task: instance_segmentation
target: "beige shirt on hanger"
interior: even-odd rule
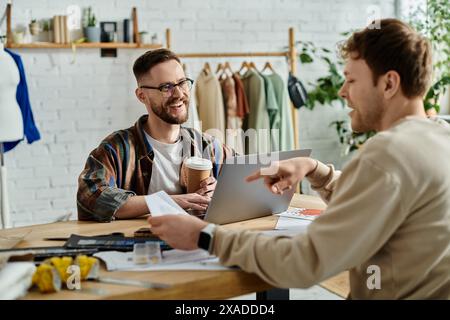
[[[200,121],[202,121],[202,131],[204,132],[208,130],[208,133],[214,136],[224,143],[225,143],[225,121],[223,97],[219,81],[215,75],[209,70],[203,70],[198,77],[196,81],[195,95],[197,104],[197,108]]]

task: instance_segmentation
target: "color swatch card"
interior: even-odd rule
[[[294,218],[313,221],[313,220],[321,214],[324,210],[315,209],[299,208],[294,208],[296,209],[291,209],[286,211],[279,214],[277,214],[281,217],[285,217]]]

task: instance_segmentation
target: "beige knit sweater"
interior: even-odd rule
[[[350,270],[351,299],[418,299],[429,298],[450,299],[450,127],[421,117],[408,117],[396,123],[390,130],[379,133],[365,144],[364,148],[348,163],[341,174],[329,166],[322,164],[308,177],[312,185],[328,203],[328,209],[308,227],[307,233],[292,238],[282,237],[266,237],[250,231],[243,232],[226,230],[220,227],[216,227],[213,251],[226,266],[237,265],[246,271],[255,273],[270,284],[286,288],[303,288],[311,286],[345,270]]]

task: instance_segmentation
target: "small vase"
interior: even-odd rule
[[[89,43],[90,42],[100,42],[100,28],[98,27],[88,27],[84,28],[84,33]]]
[[[143,44],[147,44],[151,43],[151,41],[150,34],[146,33],[144,34],[140,34],[140,42]]]
[[[51,32],[49,31],[43,31],[39,33],[39,41],[44,42],[51,42],[53,41],[51,37]]]
[[[40,27],[38,23],[36,22],[29,24],[29,28],[31,35],[35,36],[39,34],[40,30]]]
[[[24,42],[24,32],[20,31],[15,31],[17,32],[13,32],[13,42],[17,44],[25,43]]]

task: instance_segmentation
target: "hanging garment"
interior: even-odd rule
[[[246,123],[246,136],[249,137],[248,143],[245,143],[246,147],[246,151],[248,154],[257,153],[265,153],[270,152],[270,123],[266,105],[265,87],[263,78],[259,75],[257,71],[250,69],[242,76],[242,81],[244,85],[245,91],[248,101],[250,113],[249,114]],[[255,128],[256,132],[256,137],[251,135],[250,130]]]
[[[232,77],[225,74],[224,76],[219,79],[221,85],[224,102],[226,118],[226,144],[240,154],[244,154],[243,144],[242,127],[242,119],[237,116],[237,99],[235,87],[235,82]]]
[[[183,127],[192,128],[193,128],[200,131],[200,126],[198,113],[195,96],[195,91],[194,94],[190,94],[190,101],[188,111],[188,117],[187,121],[183,124]],[[187,64],[183,64],[183,69],[185,73],[188,78],[191,78],[190,74],[189,69],[186,65]]]
[[[269,75],[260,74],[264,81],[265,86],[266,104],[267,111],[268,113],[271,132],[271,151],[280,151],[280,128],[281,122],[278,102],[277,102],[273,85],[270,79]]]
[[[188,110],[188,117],[187,121],[183,124],[183,126],[189,128],[193,128],[199,131],[200,131],[200,122],[197,109],[195,98],[195,96],[191,96],[190,100],[190,104]]]
[[[243,119],[249,114],[249,110],[248,101],[245,93],[245,89],[239,73],[235,72],[232,77],[235,83],[235,88],[237,103],[237,116]]]
[[[33,115],[29,98],[28,90],[25,73],[21,57],[15,53],[7,49],[4,50],[9,53],[14,60],[18,68],[20,76],[20,81],[17,88],[16,99],[19,105],[22,115],[24,127],[24,134],[27,139],[27,142],[30,144],[40,139],[40,134],[36,126]],[[11,150],[17,146],[22,140],[11,142],[6,142],[3,144],[5,152]]]
[[[188,113],[188,119],[181,125],[184,127],[189,128],[193,128],[199,131],[200,131],[200,121],[196,104],[195,93],[190,95]]]
[[[221,88],[219,81],[213,73],[209,70],[203,70],[198,77],[196,81],[195,95],[197,103],[198,112],[199,118],[202,123],[201,130],[204,132],[208,130],[208,133],[214,136],[221,141],[224,142],[225,134],[225,122],[223,98]]]
[[[289,104],[288,93],[284,82],[280,75],[274,73],[270,75],[269,74],[268,78],[272,84],[274,91],[277,103],[279,109],[280,123],[280,140],[279,144],[280,148],[279,151],[284,151],[293,150],[295,147],[293,124],[291,109]]]

